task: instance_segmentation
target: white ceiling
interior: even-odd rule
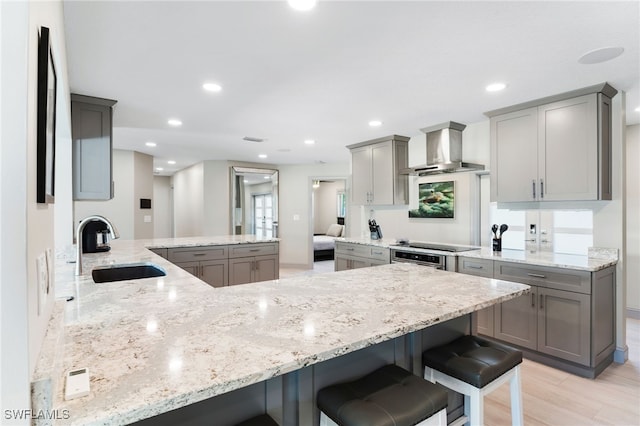
[[[627,92],[627,123],[640,123],[640,53],[640,2],[590,1],[586,2],[374,1],[321,1],[311,12],[296,12],[283,1],[218,1],[92,2],[66,0],[64,9],[71,92],[119,100],[114,109],[114,147],[152,154],[165,175],[202,160],[232,160],[282,164],[349,161],[346,145],[392,134],[415,136],[420,128],[450,120],[469,124],[487,119],[483,112],[608,81],[617,89]],[[623,46],[623,55],[606,63],[590,65],[578,64],[578,57],[591,50],[609,46]],[[505,81],[509,87],[500,93],[487,93],[484,86],[495,81]],[[218,82],[224,89],[218,93],[204,93],[201,85],[206,81]],[[166,121],[173,116],[183,121],[181,128],[171,128]],[[265,138],[263,143],[242,141],[245,136]],[[383,121],[377,129],[367,126],[372,118]],[[303,144],[304,139],[316,139],[314,147]],[[157,148],[145,147],[147,141],[157,142]],[[258,159],[260,152],[268,155],[268,159]],[[166,164],[168,159],[178,161],[174,166]]]

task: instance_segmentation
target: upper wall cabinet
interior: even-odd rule
[[[401,205],[408,204],[408,176],[399,174],[400,170],[408,167],[408,137],[393,135],[377,139],[347,146],[350,150],[352,155],[352,203],[356,205]]]
[[[74,94],[71,94],[72,108],[72,141],[73,187],[73,200],[108,200],[113,198],[112,159],[112,107],[117,101]]]
[[[591,200],[611,200],[611,98],[618,92],[612,87],[605,83],[583,89],[486,113],[490,117],[491,139],[491,200],[499,202],[523,202]]]

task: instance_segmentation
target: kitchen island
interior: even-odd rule
[[[127,424],[149,418],[150,424],[163,424],[162,414],[187,406],[198,406],[221,426],[266,410],[283,425],[316,423],[315,392],[324,383],[355,376],[364,369],[393,361],[419,375],[421,351],[457,334],[469,333],[469,313],[528,293],[527,285],[447,272],[414,265],[398,264],[219,288],[213,288],[147,249],[161,243],[152,241],[114,241],[110,253],[85,256],[85,272],[96,266],[136,262],[153,262],[168,273],[163,277],[95,284],[89,275],[73,277],[73,266],[60,261],[56,271],[56,293],[67,301],[58,302],[34,377],[34,409],[52,409],[62,414],[55,424]],[[64,372],[87,366],[91,375],[91,393],[86,397],[64,401]],[[176,421],[169,412],[168,424]],[[174,238],[171,247],[182,243]],[[180,418],[180,410],[172,413]]]

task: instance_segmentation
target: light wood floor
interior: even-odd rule
[[[593,425],[640,426],[640,320],[627,319],[627,341],[629,348],[629,360],[623,365],[613,363],[594,380],[586,379],[545,366],[525,359],[521,368],[523,393],[524,421],[526,426],[543,425],[579,426]],[[504,385],[485,398],[485,426],[511,425],[508,385]]]

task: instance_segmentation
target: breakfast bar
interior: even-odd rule
[[[421,375],[421,353],[425,349],[470,331],[469,318],[472,312],[528,293],[527,285],[448,272],[412,264],[397,264],[217,288],[212,287],[147,249],[155,247],[196,246],[205,242],[172,241],[114,241],[111,252],[84,256],[86,276],[73,277],[73,265],[60,258],[56,270],[58,305],[50,324],[33,386],[34,405],[61,414],[54,424],[168,424],[189,417],[222,425],[233,424],[245,417],[267,412],[282,425],[317,424],[315,390],[333,381],[357,376],[361,371],[390,362]],[[147,261],[165,270],[167,276],[96,284],[89,272],[93,267]],[[64,400],[64,375],[67,371],[85,367],[90,371],[90,395],[70,400]],[[260,242],[236,237],[234,241],[224,240],[220,244],[249,244]]]

